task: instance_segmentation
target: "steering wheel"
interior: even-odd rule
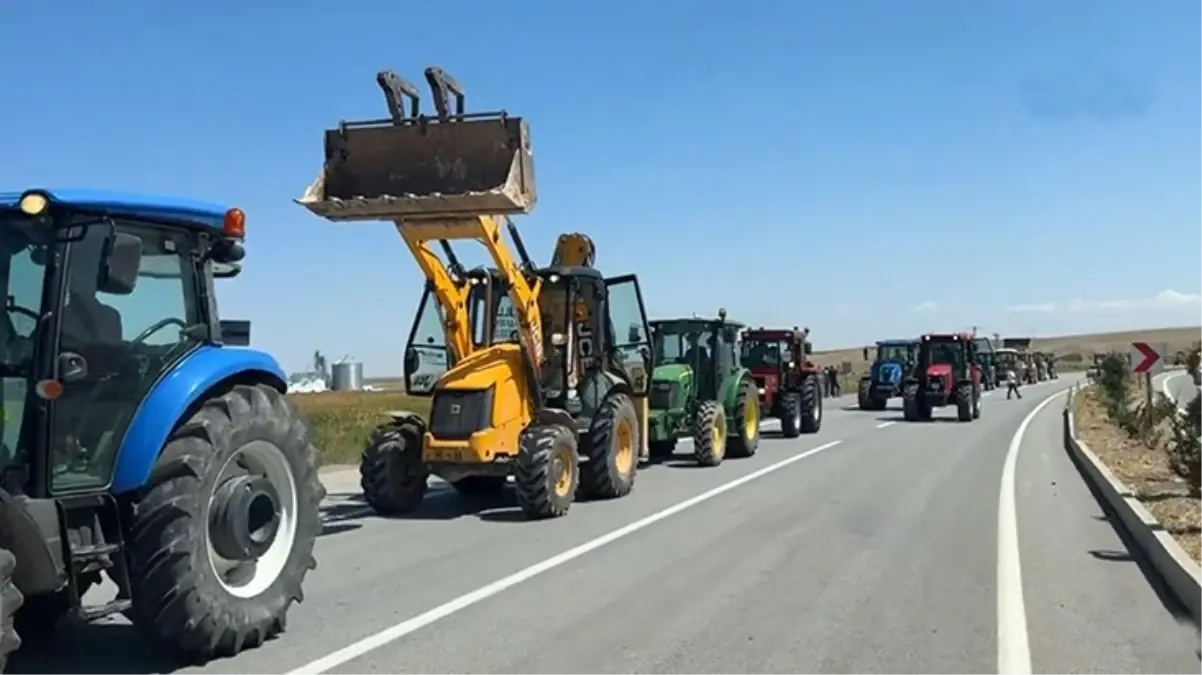
[[[131,340],[131,344],[136,345],[142,343],[151,336],[161,330],[171,325],[176,325],[182,330],[187,328],[189,325],[179,318],[171,317],[167,317],[156,322],[144,330]]]

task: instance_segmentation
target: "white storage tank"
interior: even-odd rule
[[[363,389],[363,367],[361,362],[346,360],[334,362],[331,367],[331,389],[338,391],[358,391]]]

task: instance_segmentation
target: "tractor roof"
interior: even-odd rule
[[[923,342],[938,342],[965,341],[972,342],[976,339],[969,333],[958,332],[956,333],[932,333],[924,334],[921,338]]]
[[[919,340],[911,338],[912,339],[895,339],[879,340],[874,344],[878,347],[909,346],[917,345],[918,341]]]
[[[703,326],[708,328],[709,326],[720,322],[727,326],[738,329],[744,326],[742,323],[729,319],[722,320],[716,317],[682,317],[678,318],[670,318],[649,320],[649,325],[654,328],[671,325],[676,326]]]
[[[184,225],[221,231],[226,213],[231,209],[224,205],[176,197],[167,197],[99,190],[65,188],[61,189],[38,189],[54,203],[70,205],[81,210],[111,216],[159,222],[173,222]],[[21,196],[30,190],[0,192],[0,210],[16,208]]]
[[[808,335],[808,329],[805,330],[795,327],[791,329],[773,329],[767,328],[761,327],[753,329],[749,328],[743,331],[742,339],[746,341],[781,341],[804,340]]]

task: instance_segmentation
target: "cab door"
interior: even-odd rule
[[[609,327],[613,340],[613,351],[626,372],[636,397],[645,397],[649,389],[651,368],[651,346],[650,329],[636,275],[625,275],[606,279]]]
[[[634,395],[635,404],[640,416],[639,454],[641,458],[649,458],[649,403],[648,394],[651,382],[652,364],[651,333],[636,275],[625,275],[606,279],[608,329],[613,339],[612,352],[625,371]]]

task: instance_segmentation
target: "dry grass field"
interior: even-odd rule
[[[373,429],[386,420],[385,411],[403,409],[412,410],[424,415],[429,412],[429,398],[405,396],[400,378],[369,378],[369,383],[385,390],[376,392],[331,392],[315,394],[294,394],[289,397],[312,423],[323,464],[355,463]],[[1202,328],[1192,327],[1036,339],[1033,344],[1034,348],[1054,353],[1063,358],[1065,367],[1071,367],[1071,360],[1092,361],[1092,353],[1128,349],[1132,340],[1143,340],[1155,345],[1166,344],[1175,350],[1183,350],[1199,339]],[[821,365],[839,365],[846,361],[852,363],[852,373],[840,378],[844,393],[853,392],[860,375],[869,365],[862,358],[862,347],[815,352],[815,360]]]

